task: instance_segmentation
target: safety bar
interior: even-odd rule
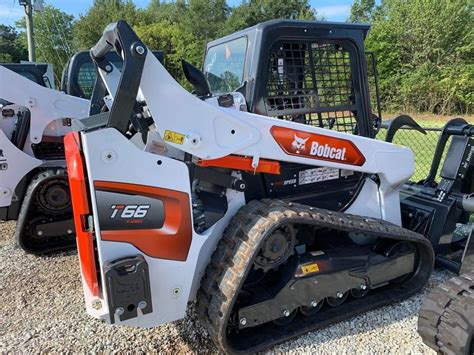
[[[123,66],[119,83],[109,115],[107,126],[115,128],[124,134],[128,131],[131,118],[134,113],[135,105],[147,52],[147,48],[138,37],[127,22],[120,20],[107,26],[98,42],[91,48],[90,53],[92,60],[101,68],[105,68],[104,64],[106,53],[113,49],[123,57]],[[101,76],[97,76],[97,80],[102,80]],[[95,86],[100,87],[97,82]]]

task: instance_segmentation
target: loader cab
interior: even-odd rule
[[[260,114],[299,122],[344,132],[366,136],[373,136],[367,66],[364,47],[364,41],[370,25],[307,21],[275,20],[262,23],[208,43],[203,66],[203,71],[208,80],[213,94],[217,95],[236,90],[242,92],[247,100],[249,111]]]
[[[65,67],[62,74],[61,85],[61,90],[70,95],[86,99],[90,99],[95,85],[97,74],[97,69],[90,56],[89,51],[80,51],[70,58]],[[110,51],[107,55],[107,60],[113,63],[119,70],[122,68],[123,62],[122,58],[115,52]],[[163,63],[163,51],[153,51],[154,55]]]
[[[207,43],[202,70],[208,82],[213,95],[220,95],[234,91],[242,93],[246,99],[248,111],[259,114],[346,133],[371,137],[375,137],[374,122],[370,101],[369,80],[364,41],[370,26],[365,24],[358,24],[287,20],[271,20]],[[334,169],[313,168],[297,164],[283,163],[281,176],[264,175],[260,190],[248,192],[248,199],[265,197],[276,198],[291,198],[303,203],[329,209],[342,209],[350,204],[352,197],[356,196],[365,179],[362,174]],[[248,175],[246,179],[258,179]],[[249,186],[259,186],[252,182]]]

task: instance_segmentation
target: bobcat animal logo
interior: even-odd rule
[[[299,154],[306,150],[306,143],[309,138],[309,137],[304,139],[300,137],[298,137],[295,133],[294,135],[294,139],[292,143],[292,147],[298,155]]]

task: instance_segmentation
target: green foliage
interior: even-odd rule
[[[0,63],[15,63],[21,60],[27,60],[28,56],[27,49],[19,39],[19,35],[13,26],[0,25]]]
[[[73,29],[75,45],[80,50],[86,50],[91,48],[98,40],[101,36],[105,28],[108,24],[122,19],[126,21],[132,26],[135,26],[146,19],[141,16],[141,11],[137,9],[132,0],[94,0],[93,4],[86,14],[80,16],[76,22]]]
[[[163,50],[165,53],[165,65],[170,74],[184,86],[189,89],[190,87],[184,76],[181,66],[181,59],[185,59],[194,65],[198,65],[202,55],[202,49],[198,44],[198,42],[192,34],[184,30],[179,25],[164,21],[150,25],[136,26],[135,30],[137,34],[146,45],[150,48]]]
[[[370,22],[372,17],[373,12],[375,7],[375,0],[355,0],[351,7],[351,12],[349,20],[351,22]]]
[[[76,51],[72,43],[73,16],[65,13],[47,4],[42,12],[34,12],[33,18],[34,28],[34,34],[36,53],[36,62],[42,62],[51,63],[54,69],[56,84],[59,85],[62,71],[70,56]],[[27,41],[25,32],[21,32],[20,39],[26,49]],[[25,20],[23,19],[16,23],[17,27],[25,29],[26,25]]]
[[[415,1],[399,0],[383,0],[381,6],[372,12],[373,26],[366,42],[366,48],[376,51],[382,100],[386,110],[423,111],[443,114],[472,112],[474,105],[474,16],[468,0],[419,0]]]
[[[285,1],[263,0],[244,0],[240,5],[232,9],[229,17],[226,22],[225,28],[222,34],[228,34],[241,29],[252,26],[261,22],[274,19],[288,19],[293,18],[310,20],[314,20],[316,16],[315,12],[311,7],[308,0],[289,0]]]

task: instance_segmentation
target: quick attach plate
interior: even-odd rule
[[[118,321],[122,321],[137,317],[139,309],[142,315],[147,314],[152,312],[152,304],[150,284],[148,266],[146,261],[142,255],[136,255],[122,258],[106,263],[104,267],[110,318],[110,323],[112,324]]]

